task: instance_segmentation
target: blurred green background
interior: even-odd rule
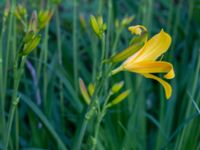
[[[78,77],[81,77],[87,85],[95,80],[97,74],[94,70],[99,64],[101,51],[99,42],[92,30],[89,23],[89,19],[90,15],[102,15],[107,26],[106,37],[106,52],[110,57],[118,31],[115,25],[116,20],[121,21],[124,17],[133,16],[136,18],[129,25],[135,25],[140,24],[146,26],[151,36],[163,29],[171,35],[173,41],[169,51],[163,57],[163,59],[170,62],[174,65],[176,76],[171,82],[173,89],[173,94],[170,100],[165,99],[163,88],[156,82],[144,78],[138,75],[126,72],[112,78],[113,82],[124,80],[126,89],[131,89],[131,93],[128,98],[119,104],[109,109],[99,129],[99,138],[97,144],[97,150],[141,150],[145,149],[152,150],[168,149],[181,150],[200,150],[200,144],[200,40],[200,0],[194,0],[84,0],[51,0],[47,1],[39,0],[16,0],[11,0],[9,6],[11,6],[10,15],[18,4],[24,5],[27,9],[28,20],[35,9],[37,11],[49,8],[54,12],[51,20],[42,33],[42,39],[37,49],[28,56],[18,93],[20,96],[20,101],[16,110],[12,126],[10,140],[8,149],[13,150],[22,149],[24,150],[63,149],[62,144],[69,149],[71,149],[75,139],[75,134],[83,116],[83,109],[87,107],[80,93],[78,85]],[[2,31],[1,36],[3,40],[1,47],[4,58],[8,63],[3,72],[7,77],[7,84],[5,92],[6,98],[5,115],[7,120],[11,101],[13,86],[13,70],[14,54],[17,52],[13,42],[15,37],[18,42],[24,36],[23,31],[23,27],[17,19],[8,15],[5,31]],[[95,119],[89,122],[81,149],[87,150],[91,148]],[[131,36],[126,27],[121,31],[116,51],[120,51],[127,47]],[[1,12],[1,27],[3,22],[3,11],[6,7],[6,0],[0,2]],[[3,140],[0,139],[0,150],[3,146]]]

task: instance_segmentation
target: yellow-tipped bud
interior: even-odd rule
[[[135,25],[137,26],[131,26],[127,29],[133,34],[140,35],[143,33],[141,32],[147,32],[147,31],[146,27],[139,25]]]
[[[86,87],[84,82],[80,77],[79,80],[79,84],[80,90],[84,100],[87,104],[91,104],[90,103],[91,100]]]
[[[97,19],[98,24],[100,27],[103,26],[103,17],[102,16],[98,16]]]
[[[122,93],[109,103],[108,102],[107,107],[110,107],[119,103],[125,99],[125,97],[126,99],[129,94],[130,94],[130,90],[126,90],[126,91]]]
[[[124,84],[124,81],[120,81],[122,82],[117,83],[112,86],[112,90],[111,88],[112,93],[118,93],[116,92],[120,91]]]
[[[18,18],[21,22],[26,15],[27,15],[27,11],[25,7],[19,4],[16,8],[14,12],[14,14],[17,18],[17,20]]]
[[[33,35],[31,39],[32,32],[30,33],[31,35],[27,35],[25,41],[27,41],[24,46],[22,53],[22,55],[27,55],[33,51],[38,45],[41,39],[41,36],[39,35]]]
[[[107,27],[106,24],[103,23],[103,19],[102,16],[100,16],[96,19],[92,14],[90,17],[90,24],[93,30],[97,36],[101,39],[103,35],[105,30],[106,30]]]
[[[96,19],[92,14],[90,17],[90,24],[94,32],[98,35],[99,35],[100,31],[99,26]]]
[[[136,17],[132,16],[130,17],[126,17],[122,20],[121,24],[123,25],[121,26],[126,26],[130,24],[134,19]]]
[[[38,22],[39,28],[40,30],[46,27],[46,25],[50,22],[50,18],[51,20],[53,13],[49,10],[47,10],[43,11],[43,10],[39,12],[38,17]]]
[[[95,85],[91,83],[88,85],[88,90],[91,97],[94,93],[95,89]]]
[[[29,33],[28,31],[23,40],[24,43],[27,43],[33,39],[35,34],[33,31],[29,31]]]
[[[28,31],[34,31],[32,32],[37,33],[38,29],[38,19],[37,12],[35,11],[33,11],[29,24],[29,28]]]

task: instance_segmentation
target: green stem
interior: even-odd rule
[[[122,27],[120,27],[119,30],[116,31],[116,35],[112,49],[112,54],[113,56],[116,52],[116,49],[119,42],[120,36],[124,28]]]
[[[45,112],[48,116],[49,109],[48,104],[50,103],[47,101],[48,95],[47,96],[48,82],[48,75],[47,71],[48,72],[47,68],[48,64],[48,40],[49,36],[48,32],[49,28],[49,24],[48,24],[45,29],[45,36],[43,46],[44,54],[43,58],[44,56],[44,61],[43,76],[43,82],[44,80],[43,86],[44,84],[43,88],[43,92],[44,104]]]
[[[78,52],[77,47],[77,2],[78,4],[77,0],[73,0],[73,53],[74,69],[74,82],[76,93],[78,93],[78,57],[77,50]]]
[[[59,65],[62,65],[62,49],[61,36],[60,25],[59,12],[58,5],[57,8],[55,12],[56,18],[56,23],[57,39],[57,43],[58,53],[58,57]],[[59,91],[60,103],[61,119],[61,123],[64,124],[64,99],[63,88],[63,84],[61,80],[59,82]]]
[[[11,127],[12,129],[12,124],[14,116],[15,110],[18,104],[19,100],[19,98],[16,98],[12,103],[11,109],[9,115],[8,123],[8,127],[6,137],[5,146],[5,150],[9,149],[8,148],[9,141],[10,137]]]
[[[91,99],[92,99],[91,103],[90,104],[86,111],[84,113],[84,117],[80,126],[76,133],[76,137],[75,142],[72,149],[75,150],[80,150],[82,143],[83,138],[85,134],[86,129],[89,121],[93,116],[95,109],[96,111],[97,105],[96,107],[96,103],[95,99],[96,100],[98,95],[101,91],[103,86],[106,82],[109,76],[110,72],[110,70],[113,68],[109,68],[106,72],[105,71],[101,79],[97,80],[96,84],[96,88],[93,95]]]
[[[97,40],[94,36],[91,40],[92,49],[93,53],[93,62],[92,77],[92,81],[94,82],[96,78],[97,71],[98,69],[97,68],[98,56],[97,58],[98,54],[97,51],[98,53],[97,48]]]
[[[95,99],[97,95],[98,91],[99,93],[100,88],[102,85],[104,81],[105,80],[102,80],[98,82],[94,93],[91,99],[92,99],[92,100],[89,106],[85,112],[84,113],[84,117],[80,126],[76,133],[76,137],[75,142],[72,149],[75,150],[80,150],[82,143],[82,141],[84,137],[87,126],[89,121],[93,115],[95,107]]]
[[[111,39],[111,30],[112,16],[112,8],[113,8],[112,4],[112,0],[109,0],[108,3],[108,19],[107,28],[106,43],[106,60],[108,58],[110,47],[110,42],[111,44],[110,40],[111,41],[110,37]]]
[[[96,148],[97,143],[98,141],[98,137],[99,133],[100,125],[104,116],[105,116],[107,109],[107,104],[109,100],[113,93],[111,92],[110,91],[105,101],[104,102],[102,109],[99,113],[97,117],[97,122],[95,128],[95,133],[93,141],[92,150],[95,150]]]
[[[103,0],[99,0],[99,2],[98,7],[99,5],[98,10],[98,15],[102,16],[100,15],[102,15],[103,7]]]
[[[105,54],[106,49],[105,44],[105,34],[103,34],[103,36],[101,40],[102,44],[102,51],[101,58],[100,71],[99,69],[100,73],[100,77],[101,77],[103,69],[105,69],[103,67],[105,56],[106,52]]]
[[[23,73],[23,70],[26,59],[26,56],[22,56],[22,58],[19,68],[18,67],[18,57],[17,55],[14,67],[14,89],[12,99],[12,105],[10,111],[11,109],[10,114],[8,120],[8,128],[5,138],[6,136],[5,141],[5,149],[7,149],[9,141],[11,129],[14,115],[15,110],[17,105],[19,101],[19,98],[17,98],[18,89],[22,73]]]
[[[9,63],[10,50],[11,44],[11,39],[15,38],[12,35],[11,37],[12,32],[12,28],[14,15],[12,14],[14,14],[15,6],[16,3],[15,0],[12,0],[11,8],[10,13],[9,20],[8,31],[8,35],[7,39],[6,48],[5,62],[4,67],[5,65],[3,72],[4,72],[3,81],[3,85],[2,83],[4,91],[2,92],[5,93],[6,93],[7,81],[8,74],[7,76],[8,71],[7,71]],[[3,99],[5,99],[5,94],[3,95]]]
[[[15,150],[19,150],[19,120],[18,107],[16,107],[15,120]]]
[[[3,136],[5,125],[5,116],[4,118],[5,114],[4,109],[5,104],[4,97],[5,93],[4,92],[4,86],[0,86],[0,103],[1,107],[0,112],[0,120],[2,120],[0,136],[2,136],[3,141],[4,140],[4,136]],[[3,18],[2,28],[1,32],[0,43],[0,85],[3,85],[3,71],[4,73],[3,68],[3,51],[2,49],[3,37],[5,30],[5,26],[6,18]]]

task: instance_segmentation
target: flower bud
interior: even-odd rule
[[[134,19],[136,17],[132,16],[130,17],[126,17],[122,20],[121,24],[123,25],[121,26],[126,26],[131,23]]]
[[[143,33],[141,32],[147,32],[147,31],[146,27],[139,25],[135,25],[137,26],[131,26],[127,29],[133,34],[140,35]]]
[[[122,86],[123,88],[124,82],[122,81],[113,85],[111,90],[112,92],[113,93],[117,93],[120,89],[121,91]]]
[[[25,7],[19,4],[16,8],[14,12],[14,15],[18,18],[16,19],[23,20],[23,18],[27,15],[27,11]]]
[[[91,83],[88,85],[88,90],[91,97],[94,93],[95,89],[95,85]]]
[[[28,31],[34,31],[32,32],[37,33],[38,29],[38,19],[37,12],[35,11],[33,11],[31,18],[29,22],[29,26]]]
[[[51,19],[53,14],[52,13],[50,10],[46,10],[44,11],[40,11],[38,15],[38,20],[39,30],[44,29],[42,28],[46,28],[44,27],[50,22],[50,18]]]
[[[90,17],[90,24],[94,32],[95,32],[98,36],[100,31],[99,26],[97,22],[96,19],[92,14]]]
[[[135,44],[134,44],[130,46],[124,50],[116,54],[110,58],[110,62],[112,63],[116,63],[120,62],[124,60],[135,53],[139,50],[140,50],[140,48],[145,44],[143,43],[137,43]]]
[[[108,102],[107,107],[110,107],[119,103],[125,99],[125,97],[126,99],[129,94],[130,94],[130,90],[126,90],[126,91],[122,93],[109,103]]]
[[[80,77],[79,80],[79,84],[80,90],[84,100],[87,104],[91,104],[90,103],[91,100],[86,87],[84,82]]]
[[[31,39],[32,32],[31,34],[30,32],[31,35],[27,35],[26,38],[28,38],[24,41],[27,41],[24,46],[22,53],[22,55],[27,55],[33,51],[38,45],[41,39],[41,36],[40,35],[36,35],[34,34]],[[28,40],[29,38],[29,42]]]
[[[107,27],[106,24],[103,23],[103,19],[102,16],[97,17],[97,20],[92,14],[90,17],[90,24],[93,30],[97,36],[101,39]]]

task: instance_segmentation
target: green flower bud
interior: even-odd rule
[[[38,29],[38,19],[37,12],[35,11],[33,11],[31,18],[29,22],[29,26],[28,31],[34,31],[32,32],[37,33]]]
[[[87,104],[90,104],[91,100],[86,87],[85,84],[81,78],[79,78],[79,84],[80,90],[84,100]]]
[[[22,55],[27,55],[33,51],[38,45],[41,39],[41,36],[39,35],[33,35],[31,40],[31,36],[30,38],[31,35],[27,35],[26,39],[27,37],[26,41],[27,41],[24,46],[22,53]],[[29,33],[32,34],[32,33],[33,32]],[[29,38],[29,42],[28,40]]]
[[[46,25],[50,22],[50,18],[51,19],[53,14],[52,13],[50,10],[46,10],[44,11],[40,11],[38,15],[38,20],[39,30],[40,30],[46,27]]]
[[[125,97],[126,99],[129,94],[130,94],[130,90],[126,90],[126,91],[122,93],[109,103],[108,102],[107,107],[110,107],[119,103],[125,99]]]
[[[97,36],[101,39],[107,27],[106,24],[103,23],[103,19],[102,16],[100,16],[96,19],[92,14],[90,17],[90,24],[93,30]]]
[[[113,85],[111,91],[113,92],[111,93],[116,93],[121,90],[122,86],[123,88],[124,82],[122,81]]]

